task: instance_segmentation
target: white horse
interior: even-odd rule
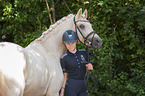
[[[72,14],[69,15],[56,22],[55,24],[51,25],[49,29],[42,34],[41,37],[35,40],[31,43],[25,48],[22,48],[21,46],[11,43],[5,42],[1,42],[0,45],[0,96],[59,96],[59,91],[61,87],[63,80],[63,73],[60,64],[60,58],[64,53],[66,49],[62,41],[62,37],[63,33],[67,30],[74,30],[74,32],[77,25],[79,29],[88,40],[91,38],[94,38],[93,45],[95,48],[99,48],[102,44],[101,40],[97,34],[91,34],[87,36],[89,33],[93,31],[91,24],[88,22],[83,22],[88,20],[86,19],[87,15],[87,11],[86,9],[82,15],[82,9],[80,9],[77,14],[76,16]],[[84,39],[82,35],[82,34],[78,33],[77,32],[79,40],[84,43]],[[74,23],[75,21],[76,25]]]

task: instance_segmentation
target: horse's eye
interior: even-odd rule
[[[81,23],[79,27],[81,28],[83,28],[86,27],[82,24]]]

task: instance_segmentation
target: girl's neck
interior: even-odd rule
[[[76,53],[77,49],[76,51],[76,47],[74,50],[69,50],[69,52],[74,53]]]

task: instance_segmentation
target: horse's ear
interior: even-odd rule
[[[78,20],[81,16],[82,14],[82,9],[81,7],[77,13],[76,17]]]
[[[83,14],[85,17],[86,19],[87,17],[87,10],[86,8]]]

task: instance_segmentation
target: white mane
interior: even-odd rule
[[[72,14],[71,14],[67,16],[62,18],[62,19],[59,20],[55,23],[49,27],[49,29],[44,32],[43,32],[41,36],[35,40],[35,42],[38,41],[42,41],[46,36],[47,35],[51,32],[58,26],[63,22],[71,17],[75,16]]]

